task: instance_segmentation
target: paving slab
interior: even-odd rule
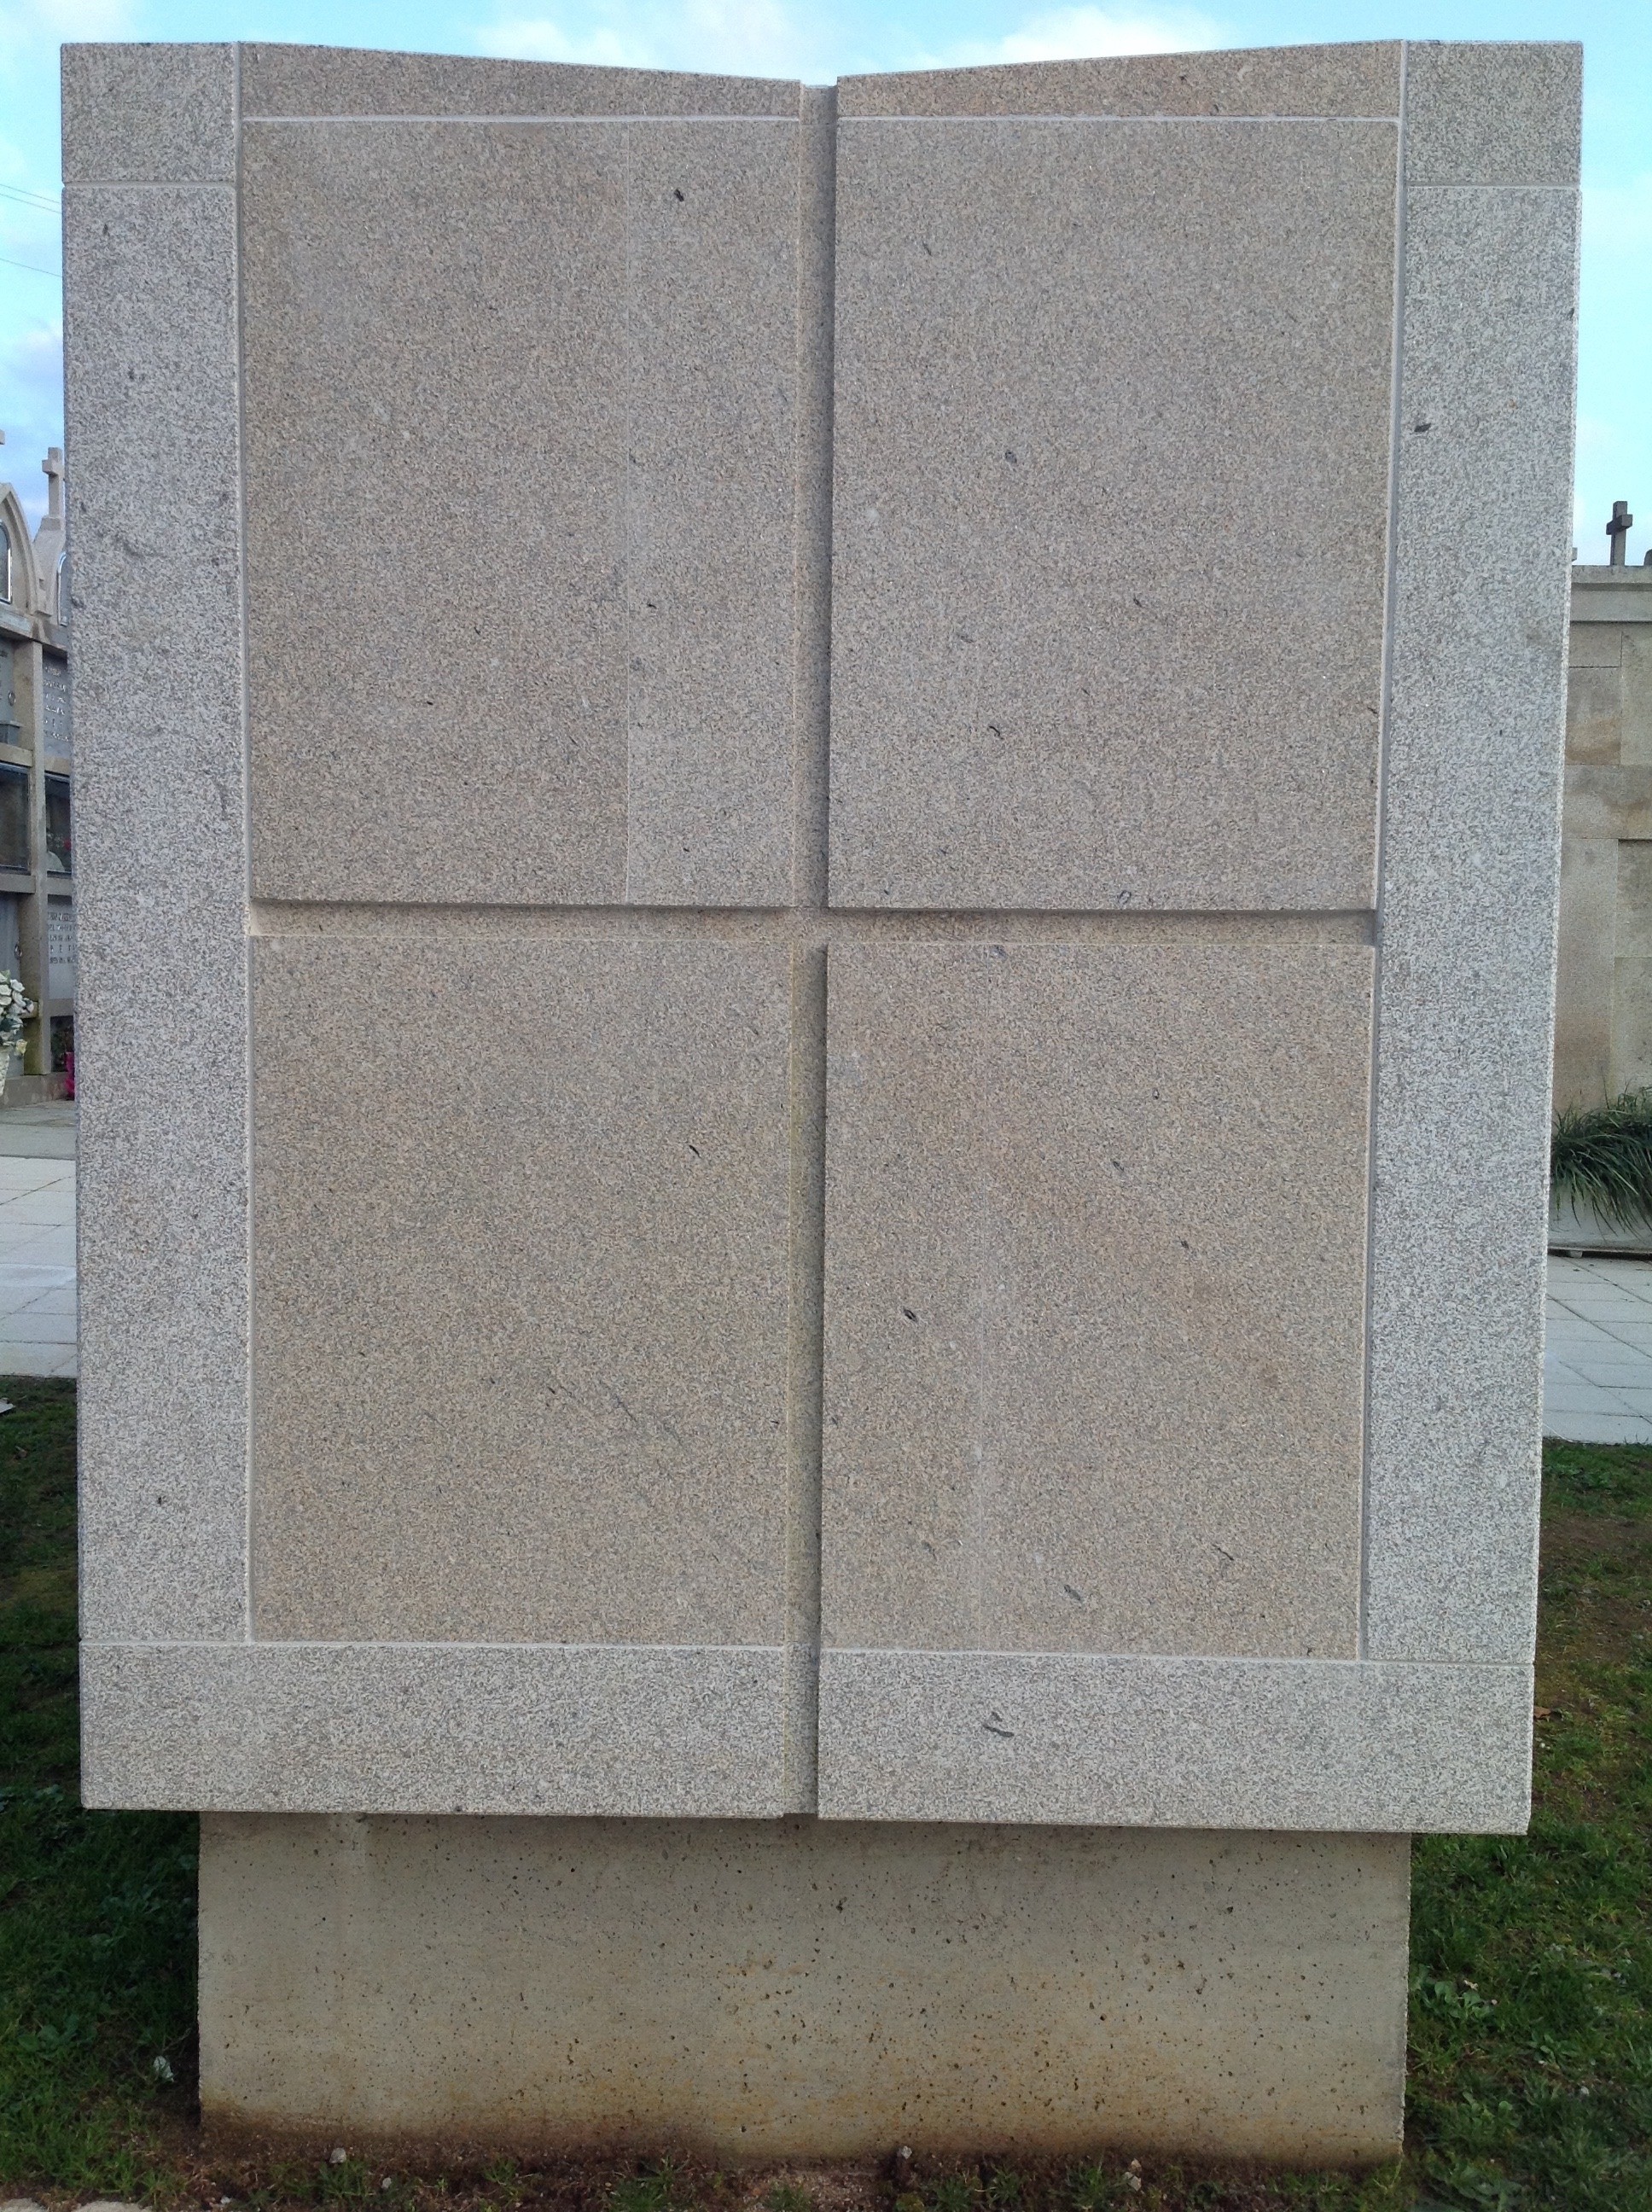
[[[71,1103],[0,1109],[0,1376],[74,1376],[78,1373],[76,1231],[75,1109]]]
[[[1544,1433],[1573,1441],[1600,1443],[1652,1443],[1652,1261],[1634,1259],[1576,1258],[1553,1254],[1548,1259],[1544,1406]]]
[[[0,1101],[0,1160],[14,1158],[35,1158],[72,1160],[76,1152],[76,1109],[73,1103],[56,1102],[9,1107]]]

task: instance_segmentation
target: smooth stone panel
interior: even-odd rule
[[[834,584],[831,896],[835,906],[1226,908],[1368,908],[1373,897],[1390,422],[1396,130],[1382,122],[981,121],[849,122],[840,125]]]
[[[786,1652],[754,1648],[282,1643],[82,1646],[82,1797],[88,1806],[238,1811],[368,1812],[774,1817],[799,1805],[787,1778]]]
[[[724,2165],[779,2159],[884,2160],[895,2143],[931,2153],[1203,2153],[1316,2166],[1394,2159],[1401,2142],[1410,1853],[1404,1838],[1148,1833],[1114,1831],[645,1821],[356,1820],[210,1816],[203,1823],[201,1905],[202,2105],[212,2134],[313,2131],[325,2144],[490,2142],[531,2154],[579,2147],[654,2154],[666,2142]]]
[[[1652,767],[1652,629],[1627,628],[1622,636],[1621,757],[1625,763],[1643,768]]]
[[[236,46],[222,43],[191,45],[101,42],[64,45],[60,52],[64,183],[234,183],[237,171]]]
[[[223,186],[70,187],[65,204],[67,439],[73,536],[73,700],[79,966],[76,1015],[79,1166],[81,1621],[88,1636],[210,1637],[245,1633],[248,1325],[247,1032],[234,192]]]
[[[1529,1819],[1532,1670],[1366,1661],[1240,1661],[1043,1653],[824,1650],[822,1655],[819,1808],[824,1818],[1013,1821],[1029,1818],[1085,1825],[1368,1832],[1523,1832]]]
[[[1361,945],[835,947],[829,957],[823,1638],[829,1646],[1351,1656],[1357,1647],[1371,953]]]
[[[1576,42],[1406,42],[1406,171],[1408,185],[1576,186],[1581,156],[1581,112],[1583,46]]]
[[[1081,59],[843,77],[839,83],[840,112],[846,117],[1004,115],[1397,117],[1400,104],[1400,44],[1387,41]]]
[[[630,356],[627,485],[629,690],[627,900],[647,904],[783,905],[792,898],[799,324],[799,130],[776,125],[699,123],[635,130],[629,148],[626,340]]]
[[[1586,837],[1567,833],[1560,874],[1553,1103],[1556,1109],[1598,1106],[1613,1095],[1612,1081],[1615,930],[1619,843],[1615,837]]]
[[[273,1638],[691,1644],[782,1643],[787,1492],[790,973],[787,952],[677,942],[426,944],[319,937],[258,940],[253,969],[256,1380],[254,1567],[257,1633]]]
[[[254,41],[241,46],[241,99],[246,117],[440,116],[456,117],[658,116],[799,116],[801,88],[796,82],[640,69],[555,64],[487,57],[421,54]]]
[[[1624,678],[1619,633],[1608,631],[1612,651],[1609,662],[1604,656],[1581,654],[1577,652],[1578,629],[1573,626],[1568,677],[1566,755],[1568,762],[1621,766]]]
[[[1409,194],[1391,711],[1388,731],[1374,1185],[1366,1621],[1372,1656],[1492,1662],[1528,1659],[1534,1640],[1551,1067],[1570,554],[1577,205],[1573,191],[1470,189]],[[1499,516],[1497,530],[1464,537],[1461,520],[1470,501]]]
[[[791,891],[799,126],[761,122],[248,125],[244,160],[251,767],[254,892],[264,897],[416,902],[782,904]],[[331,495],[314,496],[321,453]]]

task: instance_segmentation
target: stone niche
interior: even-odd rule
[[[65,48],[69,412],[78,608],[85,1784],[88,1803],[202,1809],[203,2103],[210,2123],[358,2141],[697,2147],[719,2158],[1130,2147],[1360,2162],[1400,2140],[1409,1834],[1519,1830],[1527,1816],[1547,1116],[1568,572],[1580,52],[1573,46],[1388,43],[848,78],[836,87],[258,45]]]

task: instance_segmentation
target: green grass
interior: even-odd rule
[[[195,1822],[179,1816],[82,1812],[76,1797],[72,1385],[0,1382],[15,1409],[0,1418],[0,2193],[29,2187],[64,2202],[105,2192],[174,2205],[231,2195],[252,2208],[375,2206],[395,2212],[835,2212],[874,2202],[901,2212],[1394,2212],[1420,2204],[1527,2212],[1652,2212],[1652,1449],[1547,1447],[1535,1820],[1525,1838],[1420,1838],[1415,1849],[1409,2129],[1406,2165],[1370,2176],[1218,2174],[1145,2160],[1137,2173],[1113,2157],[1070,2170],[925,2165],[868,2195],[831,2176],[730,2177],[676,2165],[522,2166],[506,2160],[467,2173],[392,2173],[354,2156],[339,2165],[288,2159],[216,2166],[202,2154],[191,2123]]]
[[[1412,2167],[1434,2197],[1454,2206],[1564,2207],[1567,2212],[1638,2212],[1652,2204],[1652,1451],[1555,1443],[1546,1447],[1542,1617],[1537,1696],[1536,1812],[1526,1838],[1421,1838],[1415,1848],[1409,2138]]]
[[[73,1384],[7,1379],[0,1386],[14,1409],[0,1418],[0,2185],[50,2185],[85,2194],[176,2193],[175,2165],[169,2146],[189,2109],[194,2021],[194,1878],[197,1823],[185,1816],[82,1811],[77,1801]]]

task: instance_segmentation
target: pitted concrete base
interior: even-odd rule
[[[203,1818],[201,1882],[202,2100],[209,2127],[331,2136],[354,2147],[470,2142],[533,2150],[673,2148],[725,2160],[861,2158],[894,2148],[1060,2154],[1114,2147],[1326,2165],[1377,2162],[1400,2149],[1405,2052],[1409,1846],[1405,1837],[835,1823],[380,1818],[253,1814]]]

